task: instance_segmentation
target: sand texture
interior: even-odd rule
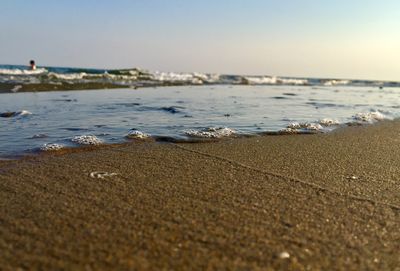
[[[17,161],[0,161],[0,270],[106,270],[400,270],[400,122],[386,122],[368,127],[352,127],[328,134],[314,135],[265,136],[201,144],[181,144],[144,142],[57,154],[42,155]]]

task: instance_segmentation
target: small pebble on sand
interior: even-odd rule
[[[92,178],[105,179],[107,177],[112,177],[118,175],[117,173],[100,172],[92,172],[88,175]]]
[[[290,258],[290,254],[288,252],[284,251],[285,252],[281,252],[279,255],[279,258],[282,259],[286,259]]]
[[[357,180],[359,177],[353,175],[351,176],[345,177],[349,180]]]

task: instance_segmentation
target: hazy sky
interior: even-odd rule
[[[40,65],[109,68],[122,68],[139,67],[151,70],[174,71],[190,71],[245,74],[260,74],[297,76],[400,80],[400,1],[393,0],[217,0],[26,0],[0,0],[0,64],[25,64],[32,57]]]

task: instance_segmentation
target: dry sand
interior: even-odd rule
[[[77,150],[61,154],[47,154],[17,161],[0,161],[0,270],[137,270],[400,270],[400,122],[386,122],[378,125],[366,127],[354,127],[322,135],[268,136],[229,140],[207,144],[135,143],[119,146],[107,146],[92,150]],[[102,171],[119,174],[102,178],[90,178],[90,172]]]

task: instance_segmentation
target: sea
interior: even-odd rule
[[[327,78],[298,78],[263,75],[256,76],[148,71],[136,68],[115,70],[51,67],[40,67],[32,71],[25,66],[11,65],[0,65],[0,158],[4,159],[80,146],[119,143],[140,140],[153,140],[163,142],[202,142],[248,136],[261,136],[270,134],[285,135],[308,133],[326,133],[343,126],[372,124],[384,120],[393,120],[400,116],[400,82]]]

